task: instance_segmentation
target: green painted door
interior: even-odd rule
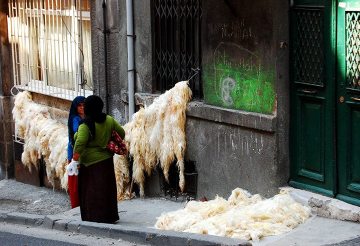
[[[338,178],[338,191],[337,198],[341,199],[353,204],[360,205],[360,2],[357,0],[347,0],[338,2],[337,44],[338,75],[337,78],[337,156]]]
[[[330,196],[336,196],[336,177],[335,154],[336,147],[335,136],[335,124],[336,120],[335,113],[336,87],[335,51],[336,43],[336,5],[328,0],[294,0],[291,7],[291,51],[290,55],[291,61],[291,93],[290,142],[291,176],[290,185],[298,188],[312,190]]]
[[[356,205],[360,205],[360,0],[331,1],[323,0],[294,0],[291,9],[291,125],[290,133],[291,145],[291,174],[290,185],[295,187],[314,191],[330,196],[335,196],[340,199]]]

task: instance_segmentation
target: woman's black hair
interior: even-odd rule
[[[77,108],[77,107],[80,103],[84,103],[85,99],[85,97],[83,96],[77,96],[72,102],[70,109],[68,120],[68,128],[69,140],[72,145],[74,145],[74,139],[73,122],[73,118],[78,115]]]
[[[91,95],[85,99],[85,103],[84,108],[85,118],[84,122],[88,127],[90,131],[92,139],[93,138],[95,137],[95,122],[97,123],[101,123],[105,121],[107,116],[106,114],[102,112],[104,104],[102,100],[99,96],[93,95]]]

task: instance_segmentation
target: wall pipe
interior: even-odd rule
[[[105,88],[105,101],[106,113],[109,114],[109,104],[108,81],[108,77],[107,58],[107,36],[108,32],[107,25],[107,15],[106,4],[106,0],[103,0],[102,6],[103,10],[103,26],[104,44],[104,66],[105,72],[104,70]]]
[[[126,0],[127,23],[127,42],[128,64],[128,99],[129,117],[129,121],[131,121],[132,116],[135,112],[135,104],[134,100],[135,94],[134,90],[135,78],[135,71],[134,50],[134,45],[135,37],[134,32],[133,11],[133,0]]]

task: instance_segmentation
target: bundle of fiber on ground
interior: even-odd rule
[[[38,169],[39,160],[42,156],[46,165],[46,171],[49,181],[54,185],[55,176],[61,180],[62,188],[67,189],[67,181],[65,173],[65,167],[67,163],[67,144],[68,140],[67,135],[67,128],[66,126],[51,118],[48,107],[36,103],[32,101],[31,93],[27,91],[24,91],[19,93],[15,96],[14,107],[12,112],[15,123],[15,135],[23,139],[24,139],[24,149],[22,155],[22,163],[28,167],[30,171],[32,166]]]
[[[132,177],[135,183],[139,184],[140,190],[140,195],[144,197],[144,192],[145,174],[150,175],[156,166],[160,163],[162,169],[167,182],[168,180],[168,173],[171,165],[175,160],[179,170],[179,188],[183,191],[185,185],[184,172],[184,156],[186,145],[185,133],[186,113],[187,103],[191,100],[192,93],[188,85],[188,81],[183,81],[175,84],[173,88],[156,98],[151,105],[141,109],[133,115],[132,120],[123,126],[126,133],[125,140],[128,146],[129,152],[133,160],[133,172]],[[126,160],[124,162],[116,164],[126,167]],[[121,178],[117,176],[117,180],[121,182]],[[118,194],[118,197],[122,197],[124,194]]]
[[[264,237],[272,235],[277,235],[291,230],[309,218],[310,214],[310,209],[294,201],[292,197],[283,189],[280,193],[269,199],[264,199],[258,195],[252,195],[243,189],[237,188],[232,191],[231,196],[226,200],[218,196],[213,200],[203,202],[197,201],[191,201],[187,203],[184,209],[162,214],[157,220],[155,227],[164,230],[170,230],[194,233],[221,236],[256,241]]]

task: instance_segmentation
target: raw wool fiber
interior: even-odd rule
[[[128,161],[127,156],[119,155],[115,154],[114,157],[114,169],[116,178],[117,190],[117,199],[118,201],[132,198],[132,195],[128,187],[130,186],[130,175],[128,167]]]
[[[13,118],[15,122],[15,135],[24,139],[24,150],[22,154],[22,163],[31,170],[31,165],[38,169],[38,161],[42,156],[46,164],[46,169],[47,177],[54,187],[54,181],[55,177],[60,178],[62,189],[67,189],[67,175],[65,175],[65,167],[67,163],[66,157],[67,145],[67,128],[66,126],[51,118],[48,107],[37,104],[32,101],[31,93],[27,91],[24,91],[17,94],[15,98],[13,112]]]
[[[310,209],[294,201],[287,191],[281,189],[280,193],[269,199],[263,199],[259,194],[253,195],[240,188],[236,188],[232,192],[231,196],[226,200],[218,196],[213,200],[203,202],[197,201],[191,201],[187,203],[184,209],[179,210],[163,214],[159,217],[155,225],[157,229],[179,231],[192,233],[205,234],[257,241],[264,237],[288,232],[309,218],[310,214]]]
[[[192,94],[191,90],[188,85],[188,81],[177,82],[174,87],[158,97],[154,99],[153,103],[146,107],[142,108],[134,114],[132,120],[123,126],[126,132],[125,139],[128,146],[129,153],[133,160],[133,172],[132,177],[135,183],[139,184],[140,190],[140,196],[144,197],[144,192],[145,174],[150,175],[159,162],[167,182],[169,177],[168,171],[171,165],[176,159],[179,172],[179,186],[182,192],[185,186],[184,171],[184,156],[186,145],[185,131],[186,115],[186,111],[187,103],[191,100]],[[127,163],[117,164],[124,166]]]

